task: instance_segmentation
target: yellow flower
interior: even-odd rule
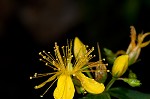
[[[129,27],[131,28],[131,34],[130,38],[131,36],[131,41],[126,52],[127,55],[128,53],[129,57],[129,65],[133,64],[134,63],[135,63],[139,56],[141,51],[141,48],[146,47],[150,42],[150,40],[143,43],[143,41],[145,38],[146,37],[149,35],[150,35],[150,33],[146,33],[144,34],[142,33],[138,35],[138,38],[136,35],[136,31],[134,27],[134,26]],[[137,40],[137,44],[136,42]]]
[[[122,55],[118,57],[117,57],[115,61],[114,62],[112,69],[112,75],[115,77],[119,77],[123,75],[126,71],[128,67],[128,57],[129,59],[128,55]]]
[[[56,42],[55,45],[54,50],[56,59],[49,53],[51,52],[46,53],[45,51],[38,53],[44,58],[39,60],[43,60],[46,64],[48,66],[54,69],[54,72],[51,73],[39,74],[34,75],[32,78],[42,77],[45,76],[52,75],[49,79],[37,86],[35,86],[35,89],[41,88],[42,87],[49,82],[53,81],[49,88],[46,90],[42,96],[43,96],[58,78],[56,90],[55,88],[53,95],[55,99],[72,99],[74,96],[75,89],[74,86],[72,79],[73,76],[77,76],[75,77],[80,81],[82,86],[86,91],[94,94],[98,94],[103,92],[105,88],[104,84],[96,82],[95,80],[87,77],[81,72],[83,72],[88,71],[86,70],[84,71],[84,68],[88,68],[87,64],[90,59],[94,57],[91,55],[90,55],[94,48],[92,48],[87,51],[85,45],[81,43],[81,41],[76,37],[74,41],[74,52],[75,54],[73,57],[72,52],[72,42],[66,44],[68,44],[68,45],[62,47],[62,51],[63,55],[62,56],[59,50],[59,47]],[[76,59],[74,63],[72,63],[72,59],[75,55],[75,60]],[[84,49],[81,49],[82,48]]]

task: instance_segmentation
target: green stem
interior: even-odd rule
[[[89,78],[93,78],[90,72],[86,72],[86,73]],[[82,70],[88,70],[88,67],[83,67]]]
[[[107,85],[105,90],[107,91],[113,84],[118,78],[114,77],[112,77],[112,78],[108,84]]]
[[[89,78],[93,78],[90,72],[86,72],[89,77]]]

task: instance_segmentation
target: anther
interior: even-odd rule
[[[43,56],[43,59],[46,59],[46,56]]]
[[[45,65],[48,65],[48,63],[45,63]]]
[[[31,80],[33,77],[30,77]]]
[[[37,77],[37,73],[36,74],[35,72],[34,77]]]
[[[105,61],[105,58],[101,59],[104,61]]]
[[[40,95],[40,97],[43,97],[43,95]]]
[[[110,72],[110,70],[107,70],[107,72]]]
[[[33,88],[38,89],[38,87],[36,86]]]
[[[84,95],[85,94],[88,92],[84,91]]]
[[[91,57],[92,57],[92,55],[88,55]],[[86,56],[86,55],[85,54],[85,56]]]
[[[55,42],[55,45],[57,45],[57,42]]]
[[[65,46],[60,47],[63,49],[64,47]]]
[[[92,50],[94,50],[94,47],[92,47]]]
[[[43,53],[39,52],[39,56],[40,55]]]

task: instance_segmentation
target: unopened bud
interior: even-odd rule
[[[128,55],[122,55],[118,57],[117,57],[115,61],[114,62],[112,69],[112,75],[116,77],[119,77],[123,75],[126,71],[128,67],[128,57],[129,59]]]

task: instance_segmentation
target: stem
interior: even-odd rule
[[[93,78],[90,72],[86,72],[89,77],[89,78]]]
[[[86,72],[86,73],[89,78],[93,78],[90,72]],[[81,69],[85,70],[89,70],[88,69],[87,67],[85,67]]]
[[[109,89],[118,78],[114,77],[112,77],[112,78],[109,83],[108,83],[106,87],[106,91]]]

